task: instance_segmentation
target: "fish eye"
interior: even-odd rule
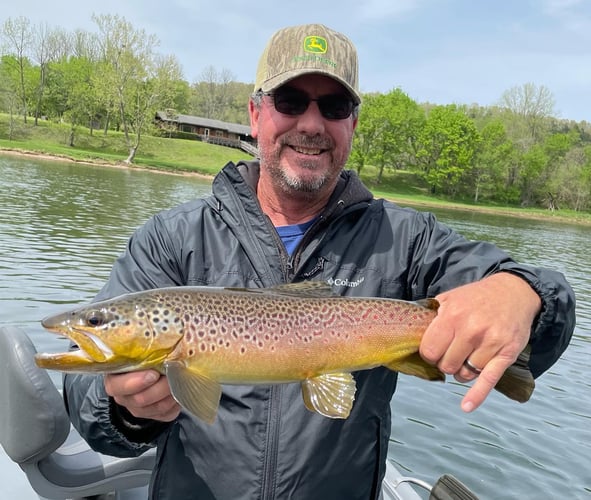
[[[105,315],[100,311],[95,310],[88,312],[85,319],[88,326],[97,327],[101,326],[106,323]]]

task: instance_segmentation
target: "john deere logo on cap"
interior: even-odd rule
[[[327,49],[327,42],[325,38],[318,36],[307,36],[304,41],[304,51],[311,53],[326,53]]]

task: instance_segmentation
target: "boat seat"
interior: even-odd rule
[[[60,393],[46,371],[37,367],[34,360],[36,349],[25,331],[15,326],[2,326],[0,330],[0,436],[0,443],[9,457],[21,467],[35,492],[43,499],[65,499],[93,497],[115,499],[138,499],[147,497],[147,486],[155,461],[155,454],[153,450],[139,457],[129,458],[119,458],[103,455],[91,450],[71,425]]]

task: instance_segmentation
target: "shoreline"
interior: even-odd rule
[[[591,227],[591,219],[580,219],[554,213],[544,214],[535,214],[519,211],[519,209],[486,207],[481,207],[469,205],[463,205],[451,202],[435,202],[409,200],[405,198],[398,198],[394,195],[384,196],[386,199],[402,206],[407,206],[415,208],[452,210],[472,212],[533,220],[563,223]],[[136,170],[143,170],[161,174],[195,177],[212,181],[215,176],[197,172],[163,170],[145,165],[126,164],[121,162],[116,163],[103,160],[79,160],[71,157],[26,150],[0,147],[0,155],[35,158],[43,160],[76,163],[93,166],[100,166],[114,168]]]
[[[214,176],[199,172],[181,171],[165,170],[143,165],[127,164],[123,161],[117,162],[109,162],[105,160],[81,160],[72,157],[19,149],[13,148],[6,148],[0,147],[0,155],[19,157],[26,157],[50,161],[60,161],[68,163],[75,163],[84,165],[105,167],[122,169],[139,170],[149,171],[153,173],[172,175],[197,177],[205,179],[212,180]]]

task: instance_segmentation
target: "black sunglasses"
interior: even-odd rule
[[[309,97],[305,92],[289,88],[285,88],[270,92],[266,92],[262,94],[272,97],[275,109],[283,114],[293,116],[301,115],[305,112],[312,101],[316,102],[320,112],[325,119],[334,120],[342,120],[347,118],[352,114],[355,104],[350,96],[342,94],[329,94],[321,96],[315,99]]]

